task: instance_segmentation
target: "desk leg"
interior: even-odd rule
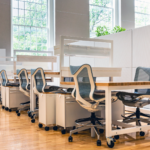
[[[32,76],[31,77],[30,81],[31,79],[30,84],[31,84],[30,87],[30,111],[34,111],[36,106],[36,97],[33,90],[34,84]]]
[[[111,95],[111,89],[110,91],[109,86],[105,91],[106,102],[105,105],[105,113],[106,127],[105,126],[106,133],[106,137],[107,139],[110,135],[112,128],[112,113],[111,115],[112,110]]]

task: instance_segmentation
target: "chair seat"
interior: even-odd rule
[[[6,86],[19,87],[19,83],[7,83]]]
[[[19,104],[22,105],[30,104],[30,101],[23,103]]]
[[[118,99],[122,101],[124,105],[133,107],[137,107],[136,103],[137,105],[137,103],[146,104],[144,105],[150,104],[150,100],[144,99],[140,99],[137,97],[142,96],[144,97],[144,95],[150,95],[150,94],[134,93],[123,92],[119,92],[115,95],[119,98]],[[141,106],[143,106],[142,104]]]
[[[44,92],[49,92],[56,91],[61,87],[55,86],[46,86],[44,90]]]

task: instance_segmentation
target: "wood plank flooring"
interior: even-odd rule
[[[1,105],[0,108],[0,150],[99,150],[99,149],[103,150],[107,150],[111,149],[107,147],[105,138],[104,134],[101,135],[102,145],[103,146],[97,147],[96,144],[97,139],[95,138],[91,138],[90,135],[90,131],[85,131],[76,135],[73,135],[73,142],[69,144],[68,139],[69,133],[68,133],[64,135],[61,134],[60,130],[56,131],[51,130],[46,132],[44,129],[39,129],[38,126],[38,122],[36,119],[36,123],[32,124],[30,119],[25,112],[23,115],[22,113],[20,117],[18,117],[15,112],[5,112],[7,111],[1,109]],[[113,149],[118,150],[150,150],[150,135],[148,130],[145,137],[141,138],[138,133],[134,133],[126,135],[121,135],[119,140],[116,141],[115,146]]]

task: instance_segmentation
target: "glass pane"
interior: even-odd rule
[[[42,9],[41,5],[40,4],[36,4],[36,9],[37,11],[41,11]]]
[[[31,5],[31,10],[36,10],[36,6],[35,3],[30,3]]]
[[[106,7],[113,7],[113,0],[90,0],[89,3],[95,5]]]
[[[24,4],[24,2],[20,1],[19,2],[19,9],[25,9]]]
[[[18,1],[16,1],[14,0],[13,3],[13,8],[18,8]]]
[[[13,17],[13,24],[18,24],[18,17]]]
[[[30,18],[30,11],[26,10],[25,11],[25,16],[26,18]]]
[[[31,18],[35,18],[36,20],[36,12],[35,11],[31,11]]]
[[[24,10],[19,9],[19,17],[25,17],[24,14]]]
[[[19,18],[19,23],[20,25],[24,25],[24,18]]]
[[[18,34],[18,30],[19,32],[18,26],[13,26],[13,34],[19,35]]]
[[[30,10],[30,3],[29,2],[25,2],[25,9]]]
[[[18,16],[18,9],[13,9],[13,16],[19,17]]]

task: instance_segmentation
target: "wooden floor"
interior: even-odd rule
[[[47,132],[43,129],[39,129],[38,126],[38,121],[35,122],[37,123],[32,124],[29,117],[25,114],[21,114],[21,115],[22,116],[18,117],[15,112],[5,112],[7,111],[1,109],[1,105],[0,108],[0,150],[100,150],[98,149],[106,150],[111,149],[107,147],[105,138],[104,134],[101,135],[102,145],[101,147],[97,147],[96,144],[96,138],[92,138],[90,137],[90,133],[89,131],[85,131],[76,135],[73,135],[73,142],[69,144],[68,139],[69,133],[62,135],[60,131],[55,131],[51,130]],[[127,135],[121,135],[120,139],[116,141],[115,146],[113,149],[124,150],[150,150],[150,136],[149,132],[146,132],[146,136],[143,138],[139,137],[139,133],[135,133]]]

